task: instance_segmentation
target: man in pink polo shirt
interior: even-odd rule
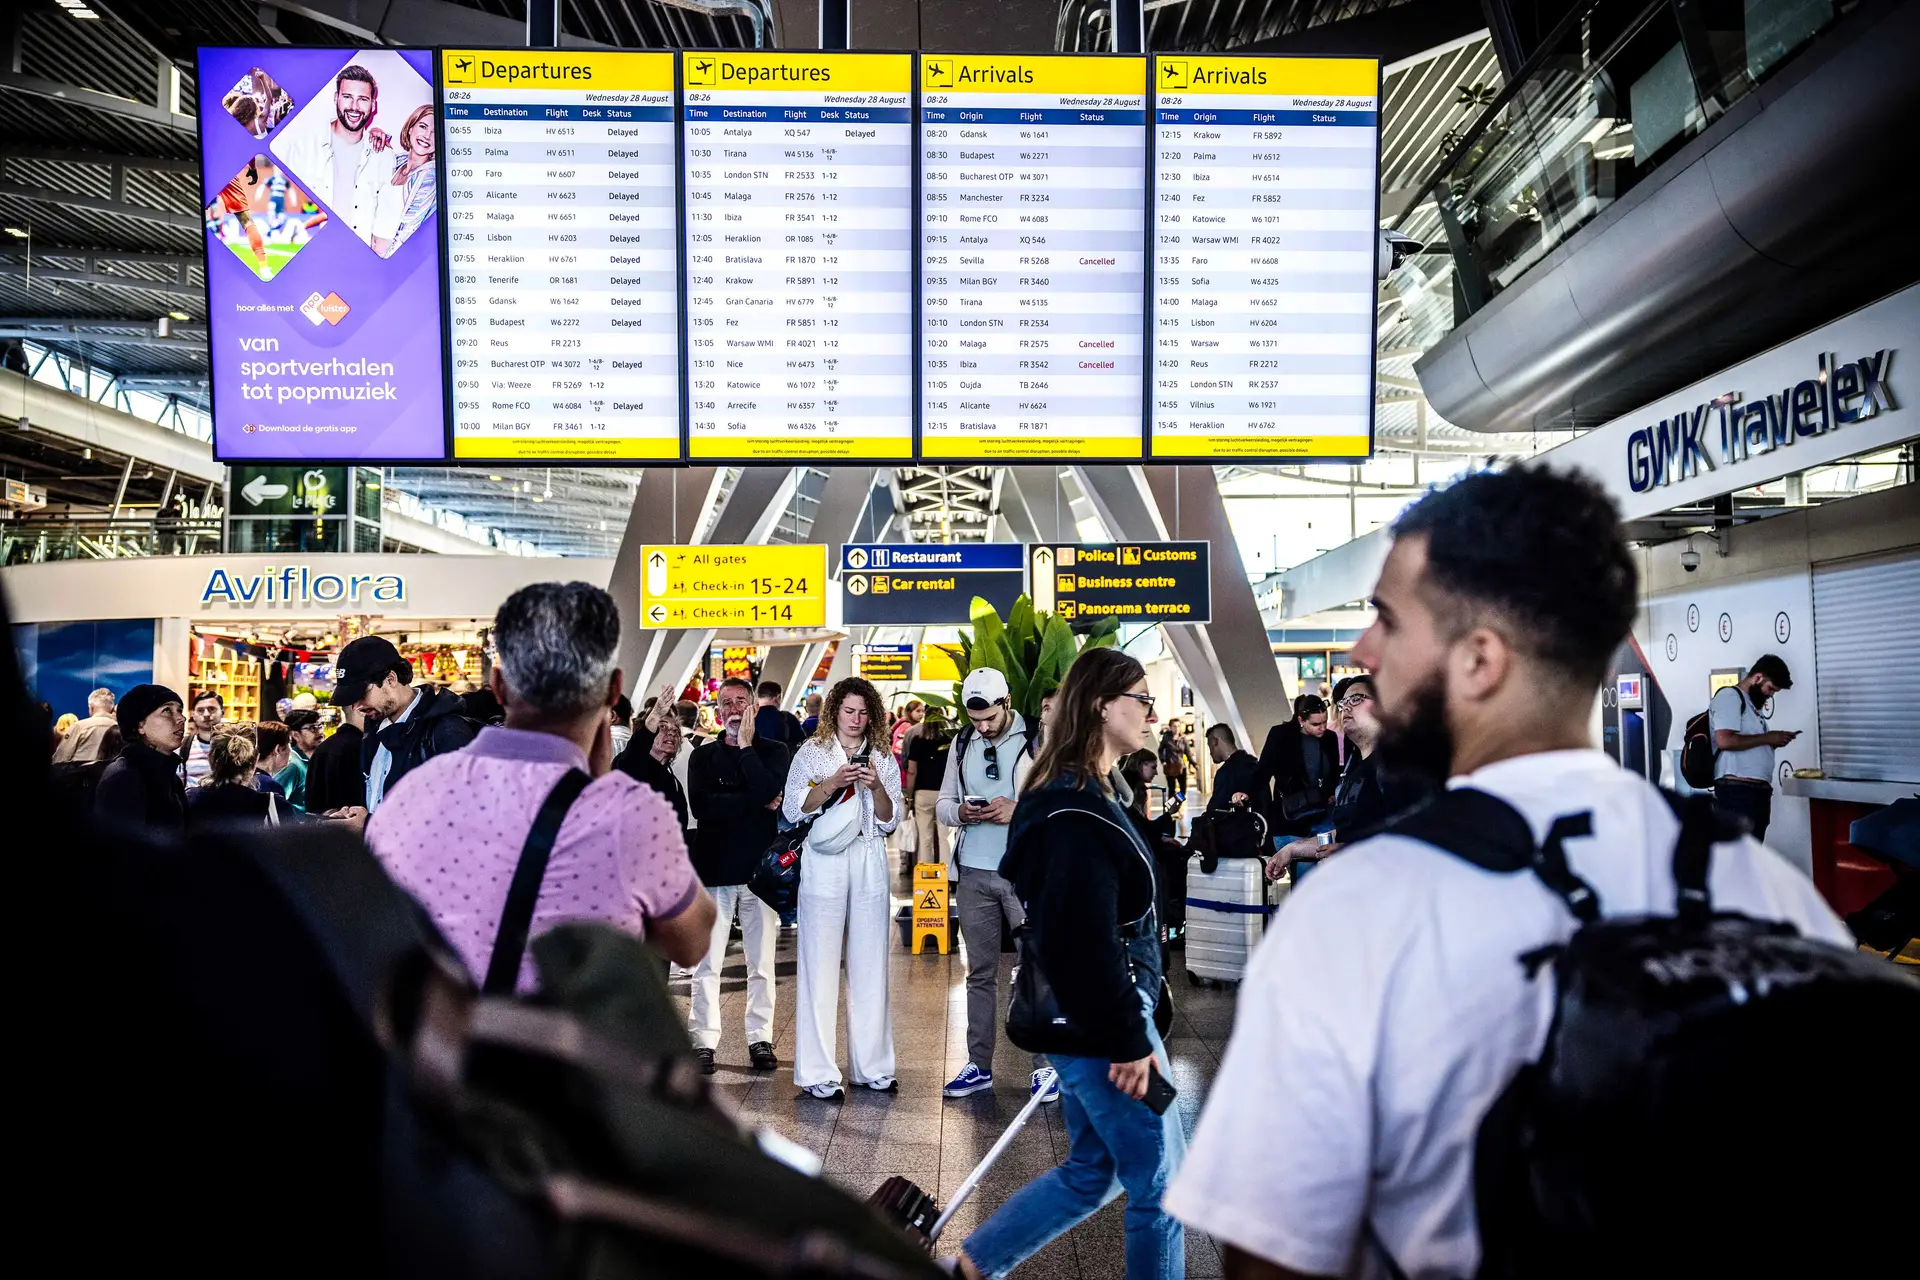
[[[515,592],[497,612],[492,637],[498,652],[489,687],[505,708],[505,724],[485,727],[469,747],[421,763],[368,821],[365,838],[394,879],[420,900],[475,976],[486,973],[517,864],[536,815],[561,779],[576,769],[593,778],[566,811],[540,885],[528,938],[568,921],[601,920],[644,938],[671,961],[690,967],[706,953],[716,909],[692,867],[674,811],[658,792],[611,768],[610,706],[621,696],[622,674],[614,665],[620,621],[609,593],[585,583],[540,583]],[[523,991],[534,984],[531,960],[523,956],[519,984]]]

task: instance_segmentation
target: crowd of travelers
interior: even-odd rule
[[[711,688],[662,686],[635,709],[615,660],[621,623],[609,593],[584,583],[544,583],[514,592],[494,618],[486,687],[461,694],[416,682],[407,658],[380,636],[356,638],[339,655],[330,711],[294,705],[278,720],[229,724],[220,695],[149,684],[95,694],[53,751],[54,774],[104,821],[171,831],[327,822],[358,832],[388,875],[416,899],[472,974],[495,980],[508,893],[538,830],[547,850],[530,932],[585,918],[619,926],[691,973],[690,1035],[700,1071],[714,1073],[722,1047],[720,976],[737,935],[748,975],[743,1041],[751,1070],[775,1071],[775,951],[783,919],[749,887],[769,847],[804,826],[795,929],[793,1083],[814,1101],[899,1090],[888,984],[893,931],[889,837],[948,867],[966,960],[966,1064],[942,1090],[951,1099],[993,1089],[997,1040],[1034,974],[1003,995],[1002,938],[1015,935],[1054,1012],[1032,1045],[1030,1095],[1063,1104],[1066,1157],[991,1212],[946,1264],[965,1277],[1001,1277],[1121,1194],[1128,1277],[1183,1277],[1187,1225],[1220,1242],[1228,1276],[1472,1276],[1484,1256],[1475,1202],[1475,1133],[1503,1090],[1540,1050],[1553,1009],[1514,958],[1565,944],[1577,923],[1534,878],[1482,871],[1395,826],[1451,787],[1486,793],[1517,813],[1537,839],[1572,807],[1592,814],[1561,863],[1613,915],[1670,911],[1680,818],[1658,790],[1593,748],[1588,723],[1597,688],[1631,623],[1639,589],[1616,509],[1593,484],[1536,467],[1476,474],[1420,499],[1400,519],[1373,601],[1378,616],[1351,653],[1366,672],[1299,699],[1254,755],[1223,722],[1206,729],[1208,813],[1258,813],[1269,836],[1265,874],[1293,886],[1241,986],[1232,1040],[1192,1137],[1169,1105],[1164,919],[1183,893],[1180,805],[1204,780],[1188,723],[1161,723],[1141,663],[1116,648],[1088,648],[1032,720],[1016,711],[1004,672],[969,670],[952,705],[915,699],[894,713],[866,679],[842,678],[787,711],[780,685],[728,676]],[[1714,705],[1713,724],[1733,762],[1721,806],[1748,821],[1712,843],[1712,902],[1844,948],[1852,939],[1807,878],[1757,841],[1767,816],[1752,795],[1779,736],[1748,722],[1749,694],[1791,687],[1774,658]],[[532,959],[506,957],[505,982],[524,993],[537,987]],[[847,1061],[837,1056],[843,973]]]

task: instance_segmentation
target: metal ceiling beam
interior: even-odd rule
[[[149,280],[93,270],[74,270],[35,266],[30,270],[23,264],[7,263],[0,266],[0,278],[44,280],[138,290],[199,302],[206,301],[205,289],[172,281]]]
[[[0,145],[0,160],[19,159],[149,170],[188,175],[199,175],[200,167],[198,160],[106,153],[74,148],[42,147],[8,142]]]
[[[8,196],[42,203],[82,209],[159,224],[186,230],[197,230],[202,222],[201,214],[166,210],[7,180],[0,178],[0,196]]]
[[[90,262],[130,262],[173,267],[178,272],[205,265],[205,256],[199,253],[171,253],[121,249],[108,246],[36,243],[32,251],[37,261],[49,258],[82,258]],[[0,260],[12,261],[17,256],[24,257],[24,246],[11,249],[0,245]]]
[[[14,71],[0,71],[0,90],[9,90],[32,96],[54,100],[126,119],[192,134],[198,128],[192,115],[173,112],[162,107]]]
[[[417,46],[478,44],[525,47],[528,32],[524,20],[497,15],[444,0],[260,0],[260,8],[297,14],[371,44]],[[559,43],[568,47],[603,47],[596,42],[563,35]]]

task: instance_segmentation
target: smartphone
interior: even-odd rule
[[[850,763],[857,767],[866,767],[870,759],[870,748],[864,748],[852,757]]]
[[[966,806],[975,807],[987,807],[991,802],[986,798],[973,795],[963,796],[963,802]]]
[[[1151,1064],[1147,1089],[1143,1102],[1155,1115],[1164,1115],[1178,1095],[1176,1088],[1160,1074],[1156,1064]]]

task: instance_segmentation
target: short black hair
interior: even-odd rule
[[[1206,736],[1212,738],[1217,734],[1225,745],[1231,747],[1237,746],[1237,741],[1231,727],[1223,722],[1216,722],[1207,729]]]
[[[1295,698],[1293,705],[1294,715],[1297,720],[1302,720],[1312,715],[1325,713],[1328,709],[1325,701],[1315,694],[1302,694]]]
[[[623,725],[629,724],[633,718],[634,710],[633,705],[627,695],[623,694],[613,704],[613,722]],[[649,697],[647,710],[651,710],[654,699]]]
[[[765,680],[760,682],[755,691],[757,697],[780,699],[782,692],[782,686],[777,682]]]
[[[1456,630],[1471,626],[1475,610],[1497,615],[1509,624],[1508,640],[1517,648],[1583,682],[1597,686],[1631,627],[1637,603],[1638,579],[1616,503],[1596,481],[1575,472],[1522,463],[1502,470],[1477,471],[1426,495],[1405,511],[1393,527],[1395,539],[1426,538],[1426,581],[1446,597],[1465,606]]]
[[[203,689],[193,697],[189,710],[196,708],[201,702],[211,699],[221,706],[224,712],[224,700],[221,694],[210,689]]]
[[[296,731],[318,725],[321,718],[317,710],[302,708],[295,708],[288,711],[282,722],[289,731]]]
[[[1749,674],[1758,674],[1769,680],[1778,688],[1783,690],[1792,689],[1792,679],[1787,664],[1776,654],[1766,654],[1757,659],[1749,670]]]
[[[1371,694],[1373,687],[1371,675],[1365,673],[1343,678],[1333,688],[1331,702],[1337,704],[1344,699],[1353,686],[1360,684],[1365,684]]]

